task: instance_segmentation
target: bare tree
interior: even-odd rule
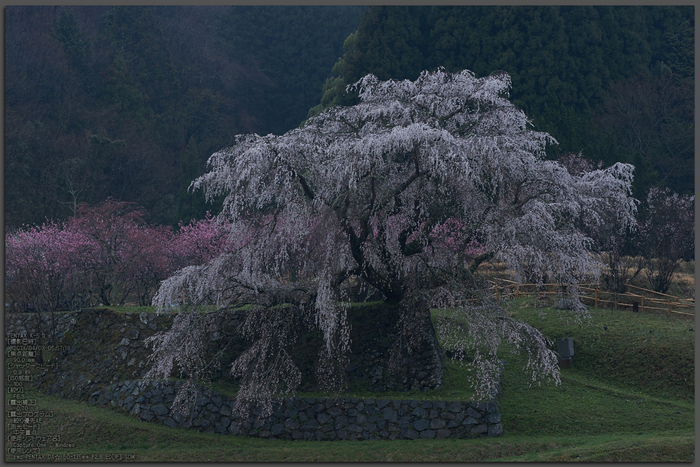
[[[680,265],[682,261],[694,259],[695,226],[694,221],[694,196],[678,195],[667,188],[663,189],[652,187],[647,195],[645,219],[641,226],[641,239],[642,247],[646,257],[647,277],[652,288],[657,291],[664,293],[668,291],[672,281],[673,275]]]

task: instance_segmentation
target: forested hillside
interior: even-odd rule
[[[311,113],[333,104],[353,102],[351,97],[343,95],[346,86],[368,73],[374,73],[380,79],[416,79],[421,70],[444,66],[448,71],[471,70],[479,77],[500,70],[505,71],[513,78],[512,101],[526,112],[537,129],[549,132],[561,143],[550,151],[552,157],[583,150],[583,155],[606,166],[620,160],[636,165],[635,195],[642,198],[650,186],[666,186],[679,193],[694,194],[694,6],[655,7],[561,6],[454,6],[407,7],[370,7],[363,17],[358,30],[346,39],[344,56],[335,64],[333,77],[326,81],[322,102]]]
[[[13,6],[5,8],[5,110],[5,219],[7,228],[43,222],[46,218],[60,220],[72,215],[80,201],[94,205],[110,197],[144,206],[154,222],[175,225],[181,220],[202,216],[213,206],[204,204],[202,195],[186,193],[189,183],[204,172],[206,159],[215,151],[232,143],[236,133],[284,133],[305,119],[308,109],[319,102],[323,83],[341,52],[344,38],[357,28],[364,7],[295,6],[277,7],[232,6],[104,7]]]
[[[449,72],[468,68],[480,77],[502,69],[513,77],[512,101],[527,113],[537,129],[550,132],[561,144],[551,150],[551,157],[582,150],[584,156],[608,166],[619,160],[635,164],[635,195],[642,200],[650,186],[666,186],[679,193],[694,194],[694,6],[653,7],[539,7],[477,6],[460,7],[200,6],[136,7],[14,6],[5,8],[5,221],[8,228],[71,217],[80,202],[96,205],[109,197],[145,206],[151,222],[175,225],[218,208],[204,203],[201,193],[187,193],[189,183],[204,172],[206,159],[241,133],[282,134],[327,105],[353,103],[354,96],[344,96],[345,87],[370,71],[382,79],[416,79],[421,70],[444,66]]]

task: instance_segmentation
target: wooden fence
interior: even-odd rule
[[[631,285],[627,286],[627,293],[616,293],[602,290],[595,284],[579,284],[579,299],[585,304],[594,308],[627,309],[638,312],[665,312],[668,317],[672,314],[695,318],[695,299],[684,299]],[[536,296],[542,298],[553,296],[566,296],[568,286],[564,284],[535,284],[519,283],[504,279],[500,279],[493,283],[492,289],[497,298],[503,295],[506,289],[515,298],[526,296]],[[632,289],[638,292],[633,294]]]

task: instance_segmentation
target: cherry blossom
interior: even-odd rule
[[[528,118],[507,99],[511,81],[505,72],[479,78],[467,70],[455,74],[440,70],[422,73],[416,81],[381,81],[369,74],[351,87],[359,92],[360,103],[352,107],[333,107],[283,135],[240,135],[234,145],[210,156],[207,173],[195,180],[191,188],[203,190],[208,200],[225,194],[223,210],[218,219],[233,243],[233,249],[202,265],[185,267],[163,283],[153,301],[161,310],[187,296],[191,305],[215,303],[220,309],[248,303],[258,307],[244,326],[256,342],[232,367],[242,382],[240,397],[247,400],[268,400],[272,393],[294,391],[297,374],[285,358],[286,347],[293,339],[283,321],[288,314],[270,311],[284,305],[309,316],[305,322],[321,330],[325,341],[321,358],[329,364],[319,371],[319,382],[342,387],[342,365],[331,364],[348,359],[348,298],[343,295],[341,285],[352,276],[380,291],[387,303],[399,306],[404,345],[393,351],[410,353],[435,331],[425,325],[431,306],[451,308],[468,323],[467,338],[459,340],[457,354],[468,356],[482,395],[492,389],[498,370],[496,351],[504,340],[526,352],[533,379],[558,379],[557,359],[538,330],[512,319],[488,293],[476,276],[479,263],[490,260],[506,262],[517,278],[546,276],[572,286],[585,277],[598,275],[600,266],[593,254],[593,240],[578,227],[583,223],[602,223],[606,212],[613,210],[625,224],[633,223],[636,206],[631,197],[632,165],[624,164],[574,175],[558,162],[543,159],[546,146],[557,142],[547,133],[534,131]],[[167,365],[182,348],[155,343],[153,377],[167,376],[173,366]],[[285,362],[282,372],[260,362]],[[468,305],[473,297],[481,298],[478,306]],[[173,333],[191,332],[181,325]],[[186,311],[176,319],[188,320]]]

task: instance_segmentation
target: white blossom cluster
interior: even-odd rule
[[[525,114],[507,100],[511,77],[502,72],[478,79],[470,72],[450,73],[442,69],[422,73],[416,81],[380,81],[370,74],[351,87],[359,93],[359,105],[331,108],[282,136],[239,135],[235,145],[210,156],[209,172],[194,181],[191,188],[203,190],[209,200],[221,194],[226,196],[220,219],[238,248],[204,266],[185,268],[163,284],[153,302],[161,308],[185,295],[191,303],[215,303],[219,308],[248,302],[270,307],[290,302],[310,315],[325,337],[324,362],[343,362],[350,350],[346,300],[340,293],[342,282],[353,275],[382,292],[388,302],[405,304],[406,313],[425,313],[430,303],[454,304],[479,286],[472,276],[480,261],[504,260],[517,276],[574,284],[600,269],[592,254],[592,241],[580,228],[581,223],[601,222],[603,212],[615,212],[625,225],[634,222],[635,205],[629,194],[633,167],[625,163],[573,176],[557,162],[544,160],[545,146],[557,142],[548,134],[534,131]],[[474,365],[488,390],[496,371],[495,350],[504,338],[529,352],[533,378],[558,377],[555,357],[538,331],[508,318],[498,306],[461,307],[471,326],[471,344],[478,342]],[[267,322],[256,314],[255,325],[272,329],[233,365],[235,374],[251,373],[240,391],[248,398],[290,388],[298,378],[284,356],[284,347],[269,340],[292,338],[287,334],[274,334],[280,313],[269,313]],[[461,248],[447,248],[433,236],[448,221],[461,224]],[[159,362],[173,361],[160,342]],[[276,366],[260,367],[260,361],[276,362]],[[281,382],[279,374],[289,374],[289,382]],[[172,367],[159,363],[163,375]],[[483,253],[467,246],[479,244]],[[341,366],[325,365],[326,372]]]

